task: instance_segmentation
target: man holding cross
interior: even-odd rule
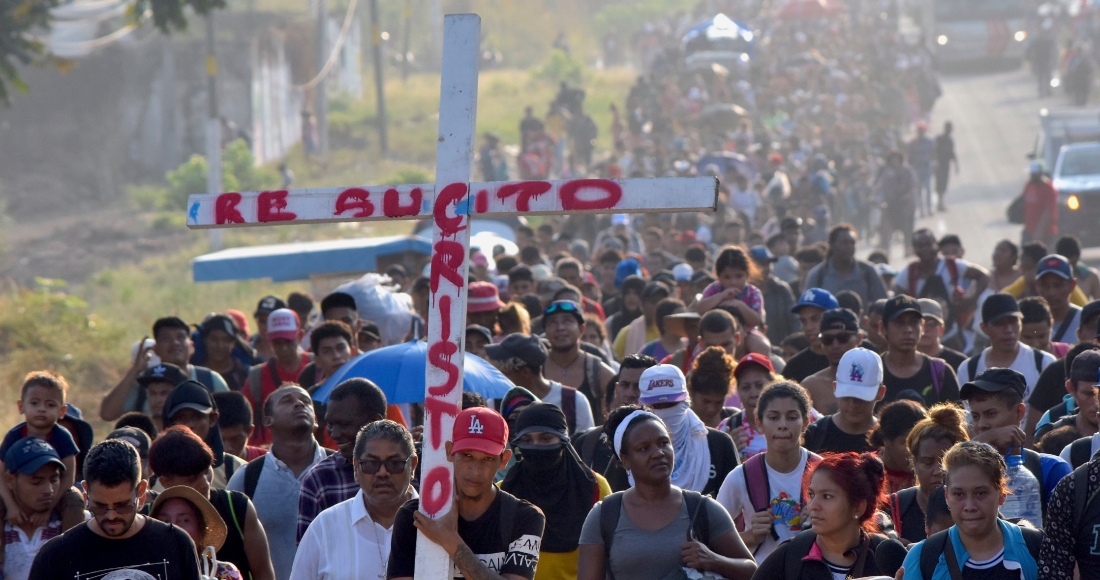
[[[496,411],[483,407],[474,407],[461,412],[455,420],[452,439],[446,443],[447,452],[455,472],[455,497],[451,510],[436,520],[418,512],[419,500],[411,500],[402,507],[394,521],[388,572],[388,579],[412,579],[415,571],[415,555],[419,530],[426,538],[442,547],[454,563],[453,577],[482,580],[531,580],[535,574],[546,519],[538,508],[497,488],[493,483],[497,470],[507,465],[512,452],[506,447],[509,432],[507,422]]]

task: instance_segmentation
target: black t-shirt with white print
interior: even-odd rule
[[[488,510],[475,520],[469,521],[458,517],[458,532],[463,541],[483,564],[498,574],[513,574],[529,579],[534,577],[538,561],[545,521],[545,517],[537,507],[527,501],[514,499],[517,503],[511,532],[507,538],[501,538],[501,502],[506,492],[497,489],[496,497]],[[404,504],[395,516],[387,578],[414,577],[415,559],[417,536],[413,515],[419,508],[419,499],[414,499]],[[463,576],[455,566],[452,576],[457,579]]]
[[[102,579],[149,580],[200,580],[197,553],[190,536],[179,528],[147,517],[142,529],[133,536],[125,539],[111,539],[96,534],[84,522],[46,543],[36,556],[29,575],[29,580],[98,580]]]

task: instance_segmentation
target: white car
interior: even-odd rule
[[[1051,175],[1053,184],[1059,195],[1059,232],[1075,235],[1083,241],[1094,243],[1100,240],[1097,234],[1096,225],[1100,220],[1100,142],[1066,144],[1060,150]]]

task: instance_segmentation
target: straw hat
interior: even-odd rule
[[[156,498],[150,511],[154,518],[160,508],[166,501],[176,498],[186,500],[196,507],[201,514],[205,524],[205,529],[200,549],[211,546],[216,550],[220,550],[227,536],[227,527],[218,511],[208,500],[191,487],[185,486],[174,486],[163,491]]]

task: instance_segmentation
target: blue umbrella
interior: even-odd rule
[[[333,389],[342,382],[351,378],[365,378],[377,384],[384,392],[389,404],[423,402],[425,394],[425,369],[427,354],[427,343],[415,340],[408,342],[378,349],[362,354],[346,363],[314,392],[313,399],[320,403],[326,403]],[[488,399],[497,399],[503,397],[515,385],[494,366],[475,355],[465,353],[463,390],[477,393]]]

